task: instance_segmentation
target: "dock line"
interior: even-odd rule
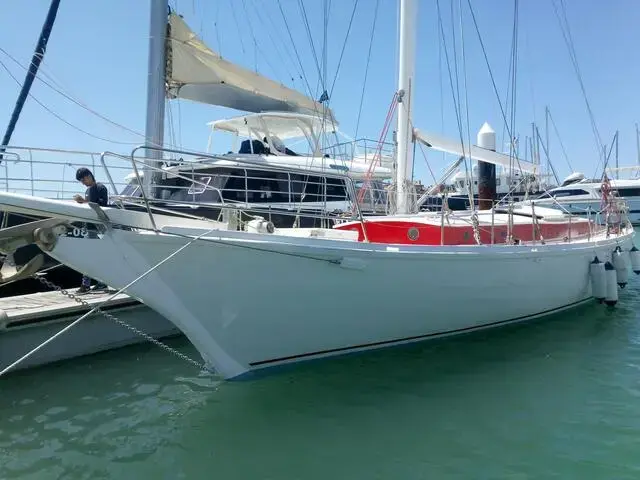
[[[149,269],[120,289],[118,291],[83,315],[37,346],[1,371],[0,372],[0,377],[7,373],[12,369],[43,348],[57,338],[94,313],[99,310],[101,306],[108,302],[142,279],[195,242],[201,238],[217,229],[217,227],[215,227],[195,237]],[[204,365],[178,352],[173,352],[184,359],[201,369],[207,369]]]

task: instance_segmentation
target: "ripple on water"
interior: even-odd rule
[[[640,389],[638,371],[640,365],[639,282],[635,276],[620,298],[619,309],[593,305],[538,322],[446,340],[287,367],[273,374],[245,382],[223,383],[210,375],[196,375],[188,364],[151,347],[137,347],[7,377],[3,382],[0,411],[11,412],[0,420],[0,478],[202,478],[342,478],[595,478],[640,479],[637,433],[640,429]],[[194,351],[181,339],[175,345],[192,355]]]

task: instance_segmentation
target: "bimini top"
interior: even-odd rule
[[[319,136],[322,132],[329,133],[336,132],[338,127],[337,121],[313,115],[290,112],[262,112],[209,122],[208,124],[212,129],[230,132],[243,137],[256,137],[261,138],[268,135],[278,137],[283,140],[303,137],[308,135]]]

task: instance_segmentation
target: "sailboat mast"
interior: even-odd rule
[[[150,0],[150,19],[148,61],[147,99],[146,129],[145,127],[146,144],[157,147],[162,147],[164,143],[165,90],[165,77],[166,59],[165,50],[168,14],[169,10],[168,0]],[[162,159],[162,152],[155,150],[148,150],[145,155],[152,160],[146,165],[158,167],[157,162]],[[144,179],[145,191],[150,193],[150,188],[153,182],[153,171],[146,167]]]
[[[410,183],[413,176],[413,161],[412,156],[413,128],[411,120],[414,87],[415,67],[415,52],[417,4],[416,0],[400,0],[399,33],[399,67],[397,125],[397,161],[396,178],[397,190],[396,197],[397,213],[402,214],[409,213],[412,208]]]
[[[60,0],[52,0],[44,23],[24,81],[13,111],[9,124],[2,140],[2,144],[0,148],[0,160],[2,160],[5,148],[9,143],[25,102],[38,71],[41,62],[44,57],[49,38],[56,18],[60,2]]]

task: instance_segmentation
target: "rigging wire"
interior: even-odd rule
[[[331,87],[329,94],[329,99],[331,99],[342,62],[344,54],[355,15],[359,0],[355,0],[350,19],[348,27],[342,47],[334,78]]]
[[[220,6],[221,2],[217,1],[216,4],[215,19],[213,25],[214,23],[214,28],[216,35],[217,44],[218,51],[221,56],[223,56],[222,48],[222,44],[220,36],[220,30],[218,27],[219,14]]]
[[[559,12],[557,0],[551,0],[557,20],[558,20],[563,38],[568,49],[570,58],[585,102],[596,144],[596,149],[599,160],[596,168],[596,172],[599,168],[600,164],[603,160],[602,155],[604,146],[600,135],[586,90],[577,57],[566,12],[564,1],[560,0],[559,2],[562,15]],[[603,175],[605,174],[603,169]]]
[[[461,40],[461,55],[462,59],[463,79],[463,87],[465,95],[465,108],[467,128],[468,141],[469,149],[472,144],[470,129],[469,110],[467,82],[466,61],[464,45],[465,43],[463,23],[463,19],[462,0],[459,0],[459,14],[460,16],[459,21]],[[471,178],[473,175],[473,170],[471,170]]]
[[[83,102],[74,98],[70,95],[66,93],[60,88],[53,85],[42,78],[43,75],[48,78],[52,83],[57,84],[57,82],[49,75],[44,71],[40,71],[42,75],[38,75],[36,78],[45,85],[63,97],[101,119],[114,126],[122,129],[130,133],[144,138],[145,135],[128,127],[113,121],[107,117],[94,110]],[[0,53],[2,53],[6,56],[22,69],[27,70],[30,68],[23,65],[14,57],[1,47],[0,48]],[[21,83],[10,73],[8,68],[3,63],[3,66],[16,82]]]
[[[548,111],[549,119],[550,119],[555,132],[560,144],[561,150],[566,161],[570,171],[574,171],[566,151],[557,127],[552,115],[550,111]]]
[[[519,29],[519,24],[518,20],[519,16],[519,0],[515,0],[514,5],[514,9],[512,51],[512,61],[513,67],[512,72],[511,105],[511,116],[510,131],[515,132],[517,97],[517,84],[518,62],[518,51]],[[511,173],[513,170],[513,158],[515,155],[515,146],[514,144],[515,138],[510,135],[509,144],[510,164],[509,168]]]
[[[301,61],[300,56],[287,21],[280,0],[277,0],[279,9],[283,20],[285,24],[287,32],[294,50],[296,58],[298,62],[303,79],[306,85],[307,89],[309,95],[313,95],[308,79]]]
[[[235,11],[235,9],[232,4],[232,0],[229,0],[229,5],[231,9],[232,15],[233,18],[236,25],[239,40],[240,40],[241,49],[243,54],[246,54],[246,52],[244,44],[242,37],[242,30],[239,25]]]
[[[34,96],[30,92],[28,96],[49,113],[62,122],[72,128],[86,135],[96,139],[116,144],[127,145],[135,145],[140,142],[124,142],[106,138],[91,133],[71,123],[52,110]],[[5,63],[0,60],[0,65],[20,87],[21,82],[14,76]]]
[[[272,28],[264,28],[273,46],[279,61],[279,64],[285,69],[287,77],[291,80],[292,84],[295,89],[295,74],[292,74],[290,68],[284,58],[277,43],[274,39],[272,32]],[[280,39],[281,42],[284,47],[285,51],[289,58],[289,60],[292,64],[295,72],[296,68],[295,63],[289,51],[284,42]],[[272,25],[273,29],[277,31],[277,28],[268,10],[265,11],[267,18]],[[297,73],[300,79],[302,78],[298,71]],[[254,8],[255,10],[255,3]]]
[[[322,72],[313,40],[313,36],[310,27],[304,4],[302,0],[298,0],[298,4],[303,20],[306,31],[311,48],[313,56],[317,70],[319,80],[320,80],[323,91],[327,90],[326,89],[326,84],[323,80],[322,82],[323,76]],[[317,98],[317,91],[316,96]]]
[[[506,126],[509,137],[513,139],[513,133],[509,130],[507,116],[499,93],[497,87],[493,73],[488,59],[488,55],[484,44],[473,8],[471,4],[471,0],[467,0],[473,22],[478,38],[491,81],[493,89],[497,99],[504,124]]]
[[[182,148],[183,139],[182,138],[182,122],[181,103],[182,103],[180,98],[175,98],[175,102],[177,106],[177,142],[178,143],[174,142],[174,145],[178,145],[179,148]],[[168,103],[171,104],[171,102]]]
[[[438,43],[438,74],[439,84],[440,104],[441,134],[444,134],[444,127],[445,123],[444,118],[444,89],[442,75],[443,77],[442,52],[442,43],[440,40]],[[442,151],[442,160],[444,161],[446,157],[446,153]]]
[[[254,30],[249,15],[246,5],[245,0],[242,0],[242,4],[245,14],[245,18],[249,26],[249,31],[251,35],[253,41],[254,49],[254,67],[256,74],[258,71],[258,66],[257,62],[258,54],[257,56],[258,48],[258,43],[256,39]],[[277,77],[277,73],[274,70],[274,72]]]
[[[263,13],[265,14],[267,19],[273,28],[265,28],[269,37],[280,57],[282,64],[285,65],[286,63],[279,52],[277,44],[271,32],[276,32],[277,37],[295,73],[300,80],[303,80],[303,73],[296,64],[296,62],[286,41],[282,39],[282,37],[279,33],[281,29],[278,28],[275,21],[271,15],[270,10],[266,9]],[[293,83],[295,81],[295,75],[290,75]],[[291,71],[287,68],[288,73]],[[302,89],[304,91],[304,85]]]
[[[328,0],[324,0],[323,23],[323,38],[322,59],[323,63],[322,66],[322,70],[324,89],[326,90],[328,70],[328,36],[329,14],[329,8],[330,6]]]
[[[375,32],[376,25],[378,16],[379,6],[380,0],[376,0],[374,15],[370,39],[365,70],[364,78],[363,83],[360,100],[357,118],[354,138],[357,139],[361,117],[363,103],[367,81],[371,57],[372,52],[372,48]]]
[[[451,91],[453,98],[454,110],[455,112],[463,155],[465,158],[464,167],[465,165],[465,176],[468,180],[470,178],[464,139],[464,128],[463,130],[460,107],[456,98],[456,89],[454,85],[451,67],[443,24],[440,6],[440,1],[436,0],[439,28],[448,72]],[[468,191],[470,198],[470,204],[472,208],[474,208],[473,193],[470,181]]]
[[[260,54],[260,58],[264,61],[274,74],[279,83],[283,83],[280,77],[278,70],[276,70],[265,53],[260,46],[260,44],[257,40],[254,27],[249,14],[249,9],[247,8],[245,0],[242,0],[242,4],[245,15],[246,20],[249,25],[249,30],[253,41],[254,49],[254,65],[256,73],[258,73],[258,54]]]

